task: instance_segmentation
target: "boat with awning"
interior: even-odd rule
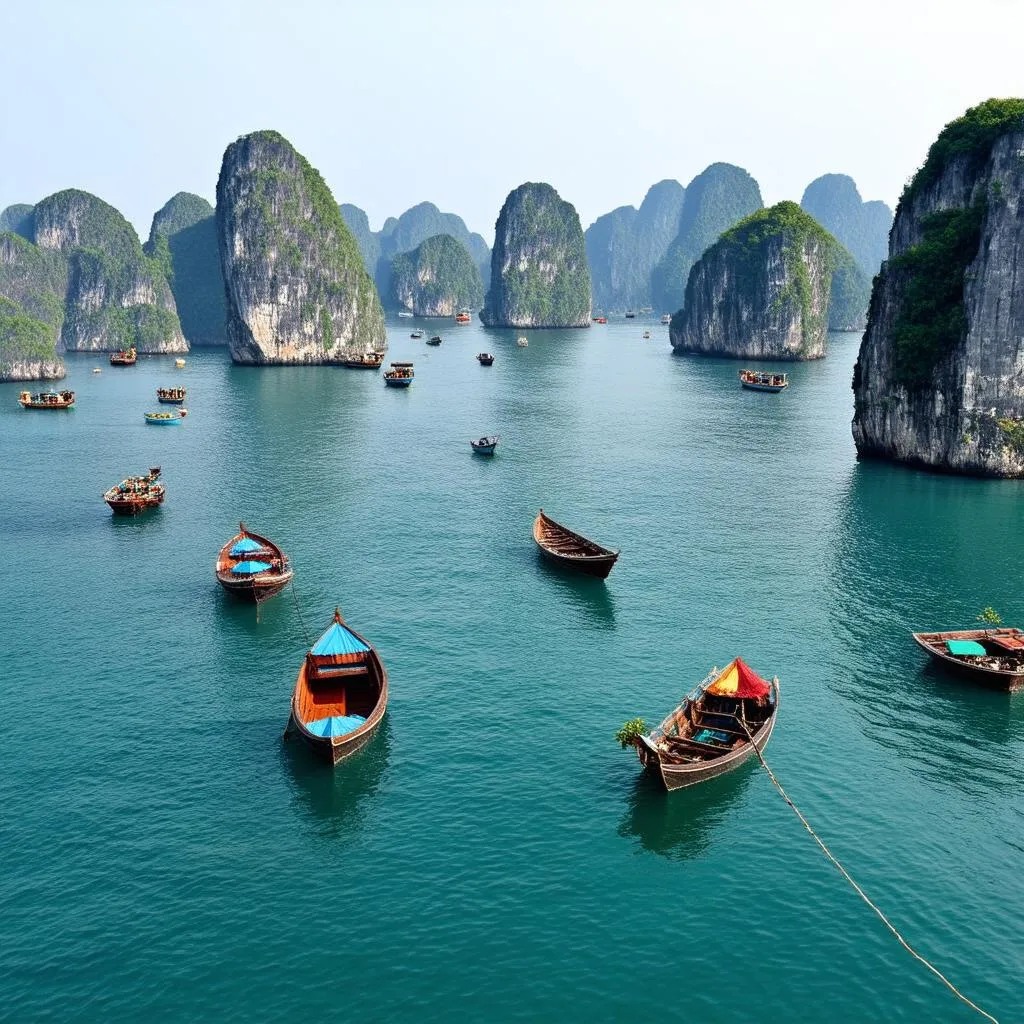
[[[248,530],[243,522],[239,524],[241,530],[221,548],[215,566],[215,574],[218,581],[225,590],[235,596],[258,604],[278,594],[293,579],[294,573],[287,557],[278,545],[266,538]]]
[[[943,667],[982,686],[1005,691],[1012,691],[1024,688],[1024,631],[1012,627],[987,628],[925,633],[919,632],[911,633],[915,642]]]

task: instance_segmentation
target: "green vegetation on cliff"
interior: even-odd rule
[[[829,307],[829,328],[833,330],[860,330],[864,328],[871,291],[871,279],[862,269],[849,251],[837,241],[835,245],[835,257]]]
[[[7,376],[11,366],[18,363],[49,362],[57,361],[53,325],[26,314],[14,301],[0,297],[0,380]]]
[[[806,186],[800,205],[843,245],[847,248],[870,280],[878,270],[888,251],[888,236],[894,214],[885,203],[879,201],[863,202],[854,180],[845,174],[825,174]]]
[[[379,235],[373,232],[370,228],[368,216],[362,209],[351,204],[344,203],[339,205],[342,216],[353,235],[356,241],[363,259],[364,267],[371,277],[375,275],[381,255],[381,243]]]
[[[60,366],[57,345],[64,314],[64,297],[68,277],[66,263],[59,254],[46,252],[12,232],[0,234],[0,378],[10,377],[13,366],[39,363]]]
[[[34,207],[27,204],[14,204],[0,212],[0,233],[7,232],[13,232],[30,241],[33,239]]]
[[[451,316],[460,309],[478,310],[483,302],[484,292],[482,280],[470,253],[460,242],[445,233],[428,238],[411,252],[398,254],[392,261],[389,299],[396,305],[424,316]]]

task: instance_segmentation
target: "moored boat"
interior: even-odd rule
[[[410,334],[410,338],[414,339],[418,339],[423,338],[425,333],[423,329],[414,329]]]
[[[371,739],[385,713],[388,696],[388,676],[377,652],[362,636],[349,628],[336,608],[332,623],[306,655],[298,674],[292,698],[289,722],[286,734],[295,732],[315,751],[334,765],[357,751]]]
[[[517,338],[517,347],[528,347],[529,343],[527,336],[521,336]]]
[[[471,323],[472,318],[469,310],[463,309],[458,312],[455,317],[455,323],[458,324],[463,325]]]
[[[593,318],[593,321],[599,324],[607,324],[608,321],[606,316],[598,316]]]
[[[643,332],[642,337],[645,341],[651,338],[651,334],[649,329],[645,329]]]
[[[490,456],[494,455],[497,444],[499,440],[498,435],[482,437],[478,440],[469,441],[475,454]]]
[[[137,515],[151,508],[156,508],[164,502],[165,488],[160,479],[161,467],[151,467],[147,476],[129,477],[106,491],[103,495],[104,500],[116,515]]]
[[[439,346],[442,344],[442,340],[441,336],[435,335],[427,340],[426,344],[430,346]]]
[[[660,322],[667,325],[671,323],[671,315],[666,313],[660,317]]]
[[[71,390],[64,390],[60,392],[44,392],[32,394],[28,391],[22,391],[19,396],[19,403],[25,409],[62,410],[71,409],[75,406],[75,392]]]
[[[137,353],[135,347],[130,347],[127,349],[111,353],[109,360],[111,366],[128,366],[135,365],[137,360]]]
[[[364,369],[379,369],[382,365],[385,353],[378,350],[369,350],[349,357],[342,360],[342,365],[349,368]]]
[[[670,791],[700,783],[738,767],[767,745],[776,724],[780,694],[778,677],[769,682],[759,676],[737,657],[721,672],[715,669],[697,686],[659,726],[648,734],[636,736],[635,745],[642,765],[660,778],[666,789]]]
[[[177,387],[166,387],[156,388],[158,403],[180,405],[185,401],[187,394],[187,388],[179,386]]]
[[[398,311],[398,317],[403,319],[412,318],[414,314],[412,312],[404,310]]]
[[[144,413],[144,418],[147,424],[151,425],[162,426],[180,425],[183,418],[187,415],[187,411],[183,409],[178,409],[172,412],[156,412],[150,411]]]
[[[777,373],[744,369],[739,372],[739,378],[743,387],[752,390],[773,393],[778,393],[789,386],[787,373]]]
[[[247,530],[243,521],[239,526],[239,532],[220,549],[215,565],[215,574],[218,581],[226,591],[237,597],[259,603],[276,595],[290,582],[294,574],[287,557],[278,545],[266,538]]]
[[[625,313],[625,318],[629,319],[631,318],[635,318],[636,314],[633,310],[627,310]]]
[[[412,362],[391,362],[389,370],[385,371],[383,375],[386,386],[400,388],[406,388],[410,386],[414,379],[414,367]]]
[[[186,367],[186,360],[183,358],[177,358],[175,361],[175,366],[180,369]]]
[[[476,357],[479,363],[483,366],[490,366],[494,363],[495,355],[488,353],[479,353]]]
[[[1024,630],[1012,627],[989,628],[928,633],[920,632],[912,633],[913,639],[942,666],[982,686],[1005,691],[1012,691],[1024,688]]]
[[[533,531],[534,540],[544,555],[559,564],[602,579],[607,578],[620,554],[618,550],[606,548],[571,530],[547,516],[541,508],[534,522]]]

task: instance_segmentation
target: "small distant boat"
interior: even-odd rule
[[[93,368],[92,373],[94,374],[98,374],[102,373],[102,369],[97,367],[98,368]]]
[[[661,316],[660,321],[663,324],[671,324],[671,315],[666,313]]]
[[[785,373],[778,373],[766,372],[744,369],[739,372],[739,378],[743,387],[748,389],[772,393],[778,393],[789,386],[788,377]]]
[[[619,556],[619,551],[606,548],[570,530],[546,515],[541,508],[534,522],[533,533],[536,544],[547,557],[562,565],[602,579],[606,579]]]
[[[362,748],[373,736],[385,713],[388,699],[388,675],[377,651],[359,634],[347,627],[337,608],[332,623],[306,655],[297,676],[286,735],[295,732],[317,753],[334,765]]]
[[[930,655],[945,667],[983,686],[1004,691],[1014,691],[1024,687],[1024,630],[1010,627],[926,633],[912,632],[913,639]]]
[[[364,369],[379,369],[382,365],[385,353],[378,350],[369,350],[342,360],[342,365],[349,368]]]
[[[520,336],[517,340],[517,347],[528,347],[529,343],[527,336]]]
[[[770,683],[756,674],[739,658],[735,658],[721,673],[715,668],[655,730],[636,739],[635,743],[641,764],[660,778],[667,790],[671,791],[700,783],[738,767],[767,745],[776,723],[779,706],[779,682],[777,676]]]
[[[244,523],[239,524],[240,532],[229,540],[220,550],[215,565],[215,574],[218,581],[225,590],[235,596],[258,604],[278,594],[293,578],[294,573],[286,556],[278,546],[266,538],[247,530]]]
[[[115,352],[110,355],[109,360],[111,366],[128,366],[135,365],[137,361],[137,353],[135,347],[129,347],[128,349]]]
[[[476,357],[479,362],[482,366],[490,366],[494,363],[495,355],[488,353],[479,353]]]
[[[599,324],[607,324],[607,317],[603,316],[598,316],[593,318],[593,321]]]
[[[383,375],[386,386],[400,388],[406,388],[410,386],[414,379],[414,366],[412,362],[391,362],[389,371],[385,371]]]
[[[413,318],[414,314],[411,312],[404,310],[398,312],[398,317],[403,318]]]
[[[60,392],[43,392],[32,395],[29,391],[21,391],[19,397],[19,402],[24,409],[61,410],[73,409],[75,402],[75,392],[71,390],[64,390]]]
[[[435,335],[428,339],[426,343],[427,345],[436,347],[441,345],[443,339],[439,336]]]
[[[625,313],[625,318],[629,319],[631,318],[635,318],[636,314],[633,310],[627,310]]]
[[[411,332],[410,337],[414,339],[418,339],[423,338],[425,333],[423,329],[416,329]]]
[[[471,446],[475,454],[490,456],[494,455],[499,438],[498,435],[481,437],[479,440],[470,441]]]
[[[186,360],[182,358],[177,358],[175,361],[175,366],[180,369],[186,367]]]
[[[160,387],[156,391],[158,402],[165,404],[181,405],[185,401],[187,394],[187,389],[184,387]]]
[[[155,425],[159,426],[164,425],[180,425],[181,421],[187,414],[187,410],[180,409],[173,412],[145,412],[144,417],[147,424]]]
[[[460,310],[455,317],[455,322],[462,325],[471,323],[472,318],[470,312],[467,310]]]
[[[650,330],[644,330],[642,336],[642,338],[646,340],[651,338],[651,335]]]
[[[137,515],[151,508],[156,508],[165,501],[165,486],[160,480],[161,467],[151,467],[147,476],[131,477],[112,487],[103,494],[104,500],[116,515]]]

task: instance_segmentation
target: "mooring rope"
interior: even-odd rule
[[[984,1010],[966,996],[938,969],[907,942],[885,914],[869,897],[818,835],[800,810],[788,795],[767,763],[762,753],[755,743],[745,723],[739,720],[761,763],[775,787],[829,860],[849,883],[861,898],[877,915],[896,939],[910,954],[930,971],[959,999],[993,1024],[999,1024],[996,1018]]]
[[[303,619],[294,584],[294,579],[288,582],[292,594],[295,607],[301,627],[306,639],[307,648],[311,649],[313,645],[310,635]]]

